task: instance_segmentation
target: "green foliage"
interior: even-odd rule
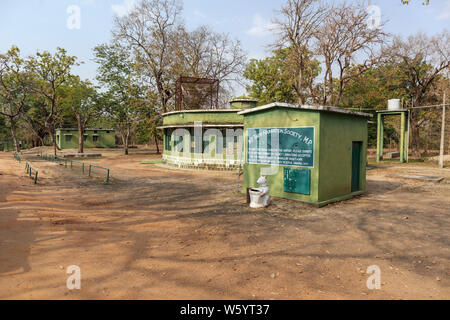
[[[106,114],[101,114],[101,115],[92,119],[89,124],[90,127],[95,128],[114,129],[115,127],[115,123],[114,119],[112,119],[108,113],[104,113]]]
[[[103,107],[99,102],[97,91],[89,81],[83,81],[77,76],[73,76],[70,80],[62,89],[63,95],[62,99],[63,113],[63,119],[70,119],[71,121],[75,120],[75,126],[68,126],[71,127],[77,127],[81,135],[87,127],[90,120],[95,117],[101,114],[101,108]],[[84,151],[84,141],[79,138],[78,148],[78,152],[81,153]]]
[[[125,154],[128,154],[128,141],[130,136],[135,129],[137,124],[142,121],[148,101],[145,88],[139,85],[135,71],[134,64],[130,59],[131,53],[125,48],[116,44],[111,45],[103,44],[98,46],[94,50],[95,60],[99,65],[97,79],[107,90],[102,96],[102,104],[106,107],[105,112],[113,119],[115,126],[121,135],[124,143]]]
[[[71,73],[71,68],[80,65],[77,61],[77,57],[68,55],[66,50],[58,47],[56,53],[52,55],[49,51],[40,52],[28,59],[28,65],[31,72],[33,72],[36,77],[35,81],[36,83],[36,91],[52,102],[53,99],[59,99],[57,90],[66,83],[73,77]]]
[[[31,78],[30,74],[25,67],[25,62],[20,56],[20,51],[17,47],[13,46],[6,54],[0,54],[0,105],[2,105],[0,112],[5,118],[9,127],[12,139],[13,139],[16,151],[20,152],[20,143],[17,135],[18,123],[30,99],[31,91]]]
[[[6,125],[6,121],[4,117],[0,113],[0,141],[10,140],[9,139],[9,134]]]
[[[352,108],[361,110],[368,109],[373,109],[377,110],[386,109],[388,99],[409,99],[408,85],[404,78],[404,70],[401,65],[386,64],[376,68],[372,69],[355,78],[351,79],[345,90],[339,107]]]
[[[41,95],[33,94],[27,107],[23,115],[24,123],[31,136],[31,140],[34,140],[39,143],[43,144],[45,138],[48,133],[45,123],[48,116],[48,109],[44,106],[46,106],[46,101]]]
[[[148,123],[141,122],[143,123],[139,123],[136,128],[136,139],[138,144],[142,144],[149,143],[153,137],[151,130],[151,128],[146,124]]]
[[[253,83],[247,86],[247,91],[251,97],[259,100],[259,104],[263,105],[274,101],[291,102],[295,102],[295,94],[290,83],[289,76],[288,78],[286,59],[287,57],[286,50],[279,50],[274,52],[274,55],[261,60],[252,59],[246,68],[243,75],[247,79]]]
[[[291,56],[291,50],[288,48],[273,51],[273,55],[262,60],[252,59],[244,71],[243,76],[252,82],[247,87],[247,91],[251,97],[259,100],[259,104],[262,105],[277,101],[290,103],[294,103],[298,100],[295,89],[295,74],[293,74],[293,68]],[[303,72],[308,80],[304,82],[312,81],[320,72],[320,64],[318,60],[312,58],[311,54],[309,51],[304,62],[305,67]]]
[[[71,73],[71,68],[80,65],[77,61],[77,57],[68,55],[65,49],[57,47],[56,53],[52,54],[48,51],[38,52],[35,56],[31,56],[27,61],[29,71],[34,75],[34,91],[42,100],[43,104],[40,105],[41,113],[44,117],[41,121],[41,125],[45,128],[51,138],[55,154],[56,152],[56,145],[55,130],[57,126],[63,122],[61,118],[63,111],[64,86],[74,77]]]
[[[351,79],[344,91],[343,96],[341,100],[340,107],[348,108],[366,112],[373,113],[376,120],[376,113],[370,110],[385,110],[389,99],[399,98],[408,99],[409,95],[408,86],[403,76],[404,71],[401,65],[386,64],[376,68],[372,69],[355,78]],[[368,142],[370,147],[375,147],[377,142],[377,128],[376,124],[369,124],[368,129]],[[396,132],[391,123],[387,122],[385,129],[385,143],[388,144],[390,137],[397,142]]]
[[[68,118],[76,121],[79,116],[84,125],[93,117],[99,114],[101,110],[101,106],[100,106],[97,92],[93,85],[88,81],[83,81],[78,77],[73,77],[67,85],[62,88],[62,103],[64,120]]]

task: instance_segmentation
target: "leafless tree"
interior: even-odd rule
[[[280,49],[288,47],[291,48],[291,55],[290,59],[293,64],[295,76],[294,86],[299,104],[303,104],[305,100],[305,96],[304,91],[308,89],[308,85],[305,82],[305,75],[308,71],[305,62],[311,43],[314,39],[314,34],[321,24],[327,12],[326,7],[322,4],[320,0],[288,0],[286,4],[277,12],[277,16],[273,21],[277,35],[277,41],[273,44],[273,48]]]
[[[413,108],[411,111],[411,131],[412,139],[411,143],[416,154],[420,154],[419,137],[419,130],[421,123],[419,117],[420,109],[415,109],[422,104],[431,86],[439,79],[440,75],[449,70],[450,64],[450,35],[447,29],[442,32],[431,37],[421,33],[416,34],[404,39],[399,36],[394,37],[392,45],[386,48],[385,55],[389,57],[392,63],[399,63],[405,75],[406,81],[411,92],[411,103]]]
[[[331,13],[336,9],[330,9],[327,13],[321,25],[317,29],[315,33],[316,40],[317,38],[316,47],[317,52],[322,58],[324,67],[322,89],[322,104],[326,105],[333,100],[334,89],[333,72],[332,68],[336,61],[338,54],[338,50],[340,43],[340,37],[344,32],[343,26],[335,22],[335,18]]]
[[[179,63],[180,71],[191,75],[195,77],[201,77],[217,79],[223,83],[226,83],[239,77],[243,70],[246,60],[246,55],[242,49],[240,41],[231,39],[229,35],[215,32],[206,26],[202,26],[190,32],[183,29],[183,32],[179,38]]]
[[[175,93],[175,83],[179,76],[187,76],[215,78],[225,83],[229,80],[240,76],[244,66],[246,58],[239,41],[234,41],[227,35],[214,32],[210,28],[203,26],[189,32],[180,18],[182,6],[178,0],[141,0],[127,16],[115,18],[115,27],[113,32],[115,40],[133,49],[136,64],[141,72],[141,76],[148,82],[149,86],[156,88],[161,106],[162,112],[167,112],[170,107],[170,102]]]
[[[181,27],[180,36],[178,37],[176,62],[175,67],[172,73],[175,75],[188,75],[192,77],[215,79],[219,80],[220,84],[219,93],[219,101],[224,101],[228,94],[233,89],[233,85],[238,81],[242,74],[246,61],[246,54],[242,49],[240,41],[231,39],[229,35],[215,32],[206,26],[201,26],[190,32]],[[209,94],[207,89],[205,98],[207,99]],[[199,93],[203,90],[199,87]],[[203,98],[199,97],[200,101]]]
[[[381,46],[389,35],[382,30],[386,22],[381,20],[377,26],[370,26],[368,22],[370,18],[369,12],[367,10],[369,4],[363,1],[350,4],[343,2],[337,5],[331,7],[322,24],[318,29],[316,34],[318,51],[323,58],[325,69],[324,75],[323,98],[323,103],[327,103],[338,106],[341,100],[343,92],[347,84],[352,78],[356,77],[370,69],[380,61],[381,55]],[[336,98],[335,95],[335,85],[333,79],[333,68],[335,67],[338,73]]]
[[[116,17],[114,22],[115,26],[113,33],[116,40],[125,44],[133,49],[139,66],[146,71],[146,75],[150,81],[152,81],[157,90],[163,112],[167,112],[167,106],[169,99],[174,95],[173,86],[173,78],[168,76],[170,71],[173,66],[176,33],[179,23],[179,18],[182,8],[181,3],[177,0],[142,0],[135,6],[129,14],[122,17]]]
[[[285,48],[291,48],[290,56],[288,60],[295,75],[294,88],[300,104],[304,103],[307,96],[314,101],[336,106],[340,103],[343,92],[349,80],[363,73],[371,68],[379,61],[381,45],[388,35],[382,30],[385,22],[380,21],[379,25],[375,27],[369,23],[370,17],[367,1],[360,1],[353,3],[342,2],[335,4],[318,0],[288,0],[278,13],[278,17],[273,21],[278,37],[273,46],[278,49]],[[323,68],[323,83],[318,86],[311,68],[315,65],[307,62],[308,55],[312,50],[321,61]],[[318,98],[317,90],[321,90],[322,99]],[[334,76],[333,72],[337,72],[337,76]]]

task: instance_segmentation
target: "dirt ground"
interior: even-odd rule
[[[82,175],[78,166],[73,169],[42,160],[34,154],[24,155],[40,173],[37,186],[25,174],[24,163],[18,163],[10,153],[0,152],[0,299],[450,299],[450,169],[441,170],[425,166],[392,165],[368,171],[368,195],[320,209],[293,201],[275,198],[271,207],[261,210],[247,209],[244,196],[236,192],[237,173],[176,170],[153,164],[141,165],[140,160],[159,158],[148,150],[134,150],[128,158],[119,151],[103,150],[104,158],[85,161],[111,168],[112,183],[106,186],[99,170],[93,179]],[[439,184],[389,177],[394,173],[444,176],[446,180]],[[81,268],[81,290],[68,290],[66,268],[74,264]],[[366,268],[375,264],[381,268],[381,290],[368,290]]]

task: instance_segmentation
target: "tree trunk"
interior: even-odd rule
[[[344,86],[342,75],[339,81],[339,87],[337,96],[335,101],[334,104],[335,107],[338,107],[340,102],[342,98]]]
[[[45,145],[43,137],[42,137],[38,135],[39,136],[37,136],[39,140],[38,139],[37,146],[44,146]],[[39,144],[40,142],[40,145]]]
[[[80,154],[84,153],[84,128],[81,119],[81,117],[78,113],[77,115],[78,133],[79,137],[78,144],[78,153],[80,153]]]
[[[165,93],[161,79],[161,75],[159,74],[155,77],[156,82],[157,90],[160,97],[161,104],[162,106],[162,112],[165,113],[167,112],[167,100],[165,94]]]
[[[122,134],[122,138],[124,145],[124,154],[127,155],[129,154],[129,148],[128,144],[129,136],[128,134]]]
[[[20,146],[17,139],[16,132],[16,127],[15,129],[16,124],[14,119],[12,118],[10,118],[10,130],[11,134],[15,147],[16,152],[20,153],[18,152],[22,151],[20,150]]]
[[[326,105],[327,101],[327,79],[328,75],[326,71],[325,73],[323,83],[323,89],[322,104],[325,105]]]
[[[160,153],[158,142],[158,139],[156,131],[154,134],[154,139],[157,151],[158,156]]]
[[[304,101],[303,100],[302,92],[303,86],[303,58],[301,54],[299,62],[300,64],[297,77],[297,89],[298,101],[300,105],[303,105]]]
[[[333,78],[332,74],[331,65],[328,66],[329,74],[328,72],[329,81],[328,79],[329,101],[329,105],[333,105],[334,95],[334,85]]]
[[[57,147],[55,133],[54,126],[52,126],[50,130],[50,135],[55,157],[57,154]]]

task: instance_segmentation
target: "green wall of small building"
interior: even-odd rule
[[[245,115],[244,123],[245,159],[247,159],[247,133],[249,128],[271,128],[294,127],[315,127],[314,168],[305,168],[311,170],[311,184],[310,195],[288,193],[284,191],[284,168],[302,169],[297,167],[283,166],[279,167],[277,174],[267,176],[271,195],[277,197],[297,200],[321,206],[334,202],[344,200],[356,195],[366,192],[366,170],[367,144],[367,118],[351,115],[312,110],[307,110],[278,107]],[[363,142],[360,167],[360,192],[351,193],[352,163],[352,141],[359,141]],[[258,187],[256,182],[261,174],[261,168],[269,166],[245,163],[244,172],[243,193],[248,188],[254,188]]]
[[[249,109],[257,107],[258,100],[244,99],[235,99],[230,101],[230,108],[233,109]]]
[[[113,148],[116,146],[115,139],[115,130],[103,130],[98,129],[98,130],[86,130],[84,134],[87,135],[87,139],[84,142],[84,148]],[[60,149],[78,149],[78,136],[79,138],[78,130],[61,130],[56,130],[57,144]],[[68,134],[72,135],[71,139],[68,143],[64,137]],[[93,141],[93,136],[98,134],[98,141],[96,142]],[[93,132],[97,131],[97,133]],[[106,132],[109,131],[109,133]]]
[[[195,137],[193,135],[193,128],[180,128],[190,132],[183,135],[183,146],[184,150],[190,150],[190,156],[186,157],[186,154],[183,152],[179,152],[175,151],[175,142],[171,139],[171,135],[168,130],[164,130],[163,140],[164,152],[166,155],[183,157],[190,158],[194,160],[197,158],[203,158],[194,152]],[[234,146],[238,151],[238,146],[243,144],[243,139],[242,135],[236,136],[239,129],[242,133],[242,128],[224,128],[220,129],[226,132],[222,135],[222,156],[217,156],[217,160],[221,158],[224,160],[228,159],[231,160],[240,160],[243,155],[238,153],[233,153],[233,155],[228,155],[226,152],[227,144],[227,140],[226,131],[229,130],[234,134],[233,140]],[[214,157],[216,156],[216,150],[220,150],[216,143],[217,143],[216,135],[215,137],[214,135],[209,138],[208,143],[213,150],[211,156]],[[202,138],[202,147],[201,149],[203,152],[206,145],[204,140]],[[203,128],[203,135],[208,129],[216,130],[216,128]],[[170,129],[170,133],[177,129]]]
[[[298,167],[280,166],[276,174],[267,176],[272,196],[302,201],[320,206],[334,202],[348,199],[352,197],[366,192],[367,127],[367,118],[361,116],[320,110],[298,109],[280,106],[243,115],[237,115],[238,109],[233,112],[223,112],[211,111],[175,113],[165,114],[163,122],[163,126],[181,126],[186,125],[186,130],[196,122],[204,124],[244,124],[244,150],[247,151],[247,133],[249,128],[277,128],[300,127],[314,127],[314,168],[307,168],[311,173],[311,180],[310,195],[284,192],[284,168],[303,169]],[[360,191],[352,192],[352,142],[361,142],[362,146],[360,162]],[[248,188],[259,187],[256,183],[261,173],[261,168],[269,166],[244,163],[244,172],[243,193]],[[164,154],[172,154],[165,147]],[[169,140],[166,130],[165,143]],[[245,160],[247,155],[243,154]],[[190,148],[186,143],[185,147]],[[173,151],[173,141],[171,145]]]
[[[247,142],[248,144],[247,134],[249,128],[271,128],[298,127],[315,126],[315,143],[314,166],[311,170],[311,195],[305,195],[289,193],[284,192],[284,168],[287,166],[280,166],[276,175],[267,176],[268,183],[270,187],[270,195],[278,197],[291,199],[314,203],[318,201],[318,193],[319,159],[317,150],[319,146],[319,130],[317,130],[319,123],[319,112],[303,111],[300,118],[299,112],[293,112],[293,109],[279,108],[256,112],[245,115],[244,124],[244,140],[245,144],[244,148],[245,152],[244,156],[247,160]],[[270,166],[265,165],[253,164],[244,163],[244,174],[243,193],[248,188],[253,188],[258,187],[256,182],[261,175],[261,168]]]
[[[352,142],[362,142],[362,147],[360,167],[360,193],[364,193],[367,191],[366,184],[366,168],[368,132],[368,128],[367,118],[360,117],[328,112],[322,112],[320,120],[320,134],[321,144],[319,154],[320,169],[319,176],[320,187],[319,190],[319,202],[326,202],[332,199],[339,199],[344,198],[351,193],[352,165]]]
[[[222,154],[216,156],[214,151],[211,155],[198,157],[200,156],[194,153],[193,144],[194,140],[193,136],[195,123],[199,122],[203,125],[218,125],[213,127],[202,127],[203,133],[208,130],[218,129],[224,132],[231,129],[235,134],[237,129],[242,131],[242,125],[245,118],[237,113],[242,110],[235,110],[208,110],[186,111],[169,113],[164,115],[163,120],[163,126],[168,127],[164,129],[164,155],[181,158],[185,160],[191,159],[193,164],[199,159],[218,160],[222,159],[224,164],[226,160],[233,160],[237,161],[243,156],[235,153],[228,155],[224,149]],[[171,133],[177,129],[184,129],[190,132],[183,137],[184,145],[184,150],[192,150],[190,155],[183,153],[175,152],[174,143],[171,138]],[[215,138],[214,136],[209,139],[211,145],[215,145]],[[226,141],[226,134],[224,134],[223,139],[224,145]],[[202,149],[203,151],[206,143],[202,142]],[[237,138],[234,138],[236,143]],[[175,126],[172,128],[169,126]]]
[[[243,124],[244,117],[236,113],[241,110],[232,110],[234,111],[220,112],[215,111],[207,112],[196,112],[174,113],[165,115],[163,119],[163,125],[166,126],[177,125],[194,124],[194,122],[201,122],[204,124]]]

